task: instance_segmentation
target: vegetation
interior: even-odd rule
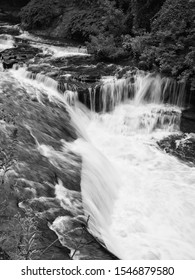
[[[56,16],[59,15],[59,8],[57,14],[54,4],[61,8],[61,12],[64,19],[60,21],[60,29],[68,30],[65,36],[81,41],[87,41],[87,46],[90,53],[94,54],[97,59],[114,61],[128,57],[145,70],[155,69],[164,74],[173,76],[182,81],[187,79],[191,81],[192,88],[195,88],[194,76],[195,48],[195,4],[193,0],[161,0],[157,1],[153,0],[97,0],[77,0],[55,1],[53,0],[45,1],[32,0],[22,11],[21,15],[23,23],[29,28],[37,28],[49,26]],[[63,8],[61,2],[65,3]]]
[[[187,80],[191,82],[191,89],[195,89],[195,81],[194,77],[195,71],[194,64],[195,66],[195,5],[194,1],[178,0],[157,1],[156,7],[154,1],[129,1],[130,5],[125,1],[117,1],[119,7],[124,7],[128,8],[127,12],[123,11],[124,19],[120,21],[121,33],[114,33],[109,30],[107,35],[106,32],[95,37],[91,36],[91,42],[88,44],[89,50],[101,59],[106,57],[112,60],[116,59],[128,54],[143,70],[150,70],[154,69],[166,75],[176,78],[180,81]]]
[[[31,0],[21,11],[21,16],[23,24],[26,29],[36,29],[48,27],[55,18],[61,15],[62,11],[61,1],[45,0],[40,1],[38,0]]]
[[[151,32],[142,34],[141,36],[129,37],[131,38],[125,38],[123,45],[132,50],[133,56],[145,67],[150,70],[151,68],[156,67],[161,73],[172,76],[181,81],[187,80],[191,80],[191,85],[193,89],[195,87],[193,77],[195,73],[194,65],[195,63],[195,6],[192,1],[188,1],[188,5],[185,0],[167,0],[162,7],[151,24]]]
[[[41,252],[38,245],[38,240],[40,233],[38,229],[38,221],[36,217],[33,212],[29,209],[23,216],[19,212],[11,217],[7,213],[9,210],[8,202],[9,201],[5,200],[0,203],[0,207],[1,213],[0,217],[1,225],[1,229],[3,229],[1,233],[0,242],[0,248],[5,252],[6,252],[10,259],[20,260],[39,259],[40,254]]]

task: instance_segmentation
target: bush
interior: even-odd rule
[[[190,80],[192,85],[194,84],[194,77],[195,71],[194,67],[195,61],[195,6],[192,0],[167,0],[158,14],[156,18],[152,24],[152,37],[156,37],[158,44],[156,51],[156,56],[160,67],[160,71],[165,72],[168,68],[171,75],[182,81],[186,80]]]
[[[101,10],[97,9],[93,10],[85,9],[86,10],[75,11],[70,20],[68,28],[69,36],[74,39],[79,40],[89,40],[90,35],[96,36],[97,35],[101,32],[103,32],[103,23],[100,19],[102,15],[102,14]]]
[[[81,9],[74,12],[71,17],[68,28],[69,32],[69,36],[74,39],[85,40],[90,40],[90,36],[98,36],[101,34],[114,35],[114,37],[119,37],[123,33],[125,29],[124,20],[124,15],[122,11],[115,8],[113,3],[109,1],[105,1],[101,0],[97,1],[94,0],[89,2],[82,0],[80,4]]]
[[[0,245],[2,249],[6,252],[11,259],[19,260],[38,259],[41,254],[41,252],[38,246],[38,239],[40,235],[38,228],[38,221],[36,217],[32,211],[28,210],[23,217],[20,213],[19,213],[8,219],[6,223],[6,227],[4,224],[4,229],[1,235],[0,241]],[[0,205],[0,209],[2,210],[2,205]]]
[[[97,36],[91,36],[91,42],[86,44],[88,45],[87,46],[89,53],[94,54],[96,58],[102,60],[115,61],[122,58],[126,57],[129,55],[127,51],[126,51],[119,45],[117,45],[117,43],[113,35],[105,35],[101,34]]]
[[[142,62],[139,64],[150,70],[155,67],[162,73],[176,78],[181,81],[187,80],[191,82],[192,88],[194,88],[194,78],[195,70],[194,66],[195,62],[195,46],[193,42],[195,42],[195,9],[191,1],[181,0],[167,0],[164,4],[154,20],[152,24],[152,33],[145,33],[139,36],[133,37],[127,35],[123,37],[123,47],[128,50],[137,62]]]
[[[26,29],[35,29],[39,28],[48,27],[53,19],[61,14],[62,12],[60,4],[60,1],[46,0],[38,1],[40,0],[31,0],[21,11],[20,16],[23,24]]]

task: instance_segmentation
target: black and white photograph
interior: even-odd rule
[[[73,260],[78,266],[81,260],[100,261],[153,261],[154,267],[146,272],[140,267],[130,272],[129,268],[115,268],[115,275],[135,275],[166,275],[169,280],[174,273],[174,267],[158,269],[162,261],[195,261],[195,0],[0,0],[0,260],[31,261],[64,261]],[[29,272],[24,269],[21,275],[38,275]]]

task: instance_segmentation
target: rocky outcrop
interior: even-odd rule
[[[169,135],[171,136],[165,138],[158,142],[159,147],[167,153],[168,153],[178,158],[182,161],[193,167],[194,167],[195,161],[195,139],[194,135],[184,134],[180,134],[176,135]]]
[[[190,108],[182,111],[180,127],[181,131],[187,133],[195,133],[195,108]]]
[[[7,256],[12,259],[69,259],[76,255],[78,247],[83,259],[113,259],[114,257],[103,248],[88,232],[85,222],[74,218],[74,207],[65,203],[65,207],[61,207],[63,202],[56,198],[55,188],[59,177],[68,195],[78,196],[81,205],[80,180],[81,158],[71,152],[66,153],[65,161],[61,160],[64,156],[62,138],[68,143],[77,139],[77,133],[70,123],[70,116],[63,105],[50,99],[47,95],[30,85],[26,89],[25,82],[19,83],[13,76],[6,72],[1,72],[0,89],[1,96],[0,101],[0,198],[0,230],[2,238],[0,242],[3,259]],[[39,49],[33,47],[22,39],[15,42],[16,46],[1,52],[7,62],[13,60],[18,64],[25,64],[27,69],[32,72],[31,79],[45,78],[46,82],[49,75],[54,77],[49,82],[65,84],[65,75],[71,72],[72,81],[67,82],[67,87],[88,91],[88,86],[96,83],[102,73],[106,70],[107,66],[103,64],[94,67],[90,58],[55,58],[51,59],[51,55],[45,54]],[[58,240],[59,228],[54,232],[51,228],[52,223],[59,217],[64,217],[69,225],[69,232],[63,233],[63,240]],[[54,157],[54,161],[47,156],[49,152]],[[81,66],[85,60],[89,67]],[[79,212],[83,211],[80,204]],[[89,72],[93,72],[90,77]],[[21,75],[21,79],[26,77]],[[29,251],[29,242],[31,242]]]
[[[72,153],[67,152],[63,162],[63,144],[60,139],[64,139],[67,143],[73,141],[77,138],[77,133],[71,125],[69,116],[64,106],[58,104],[48,99],[46,95],[39,94],[37,90],[33,89],[28,91],[13,79],[6,81],[6,72],[2,77],[0,84],[1,97],[0,102],[0,176],[0,230],[2,238],[0,242],[3,252],[5,251],[12,259],[70,259],[70,249],[73,253],[80,245],[79,241],[83,239],[84,245],[79,250],[84,258],[98,258],[102,259],[107,258],[112,258],[96,241],[87,231],[83,231],[84,224],[74,219],[74,208],[64,202],[66,207],[62,208],[62,202],[56,198],[55,186],[57,183],[57,177],[61,180],[69,197],[72,193],[80,198],[80,177],[81,159]],[[57,217],[64,217],[77,229],[70,228],[70,234],[65,234],[63,244],[66,244],[68,248],[64,247],[59,241],[56,234],[49,227]],[[29,242],[32,243],[29,250]],[[47,156],[48,152],[51,158]]]

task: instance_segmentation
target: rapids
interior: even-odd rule
[[[24,68],[19,69],[1,73],[1,79],[5,82],[17,83],[17,87],[24,88],[30,96],[35,95],[39,103],[46,106],[43,96],[47,95],[50,101],[65,106],[71,118],[70,122],[77,132],[78,138],[72,142],[67,142],[62,138],[63,151],[56,151],[37,142],[37,149],[56,166],[66,172],[65,166],[70,166],[74,169],[78,165],[72,156],[67,157],[68,153],[72,152],[82,157],[81,180],[81,187],[82,205],[87,220],[89,216],[88,229],[108,250],[121,259],[195,259],[195,167],[189,166],[159,149],[157,142],[167,136],[179,133],[179,127],[181,108],[185,94],[184,87],[176,85],[173,81],[146,73],[140,72],[133,74],[133,80],[129,78],[123,78],[118,80],[114,77],[103,77],[101,83],[102,113],[94,113],[96,93],[92,95],[92,91],[89,87],[91,111],[77,101],[77,92],[70,91],[63,95],[58,92],[57,82],[41,74],[33,75]],[[56,197],[60,200],[63,208],[63,199],[72,208],[75,215],[82,215],[81,206],[81,199],[76,192],[66,190],[59,178],[55,188]],[[46,47],[45,43],[39,42],[35,44],[55,57],[74,55],[86,55],[86,51],[77,49],[65,49],[52,46]],[[58,234],[59,238],[63,244],[63,217],[59,217],[50,227]],[[4,44],[5,48],[12,46],[12,40],[1,36],[0,45]],[[69,201],[76,196],[77,203],[73,205]],[[33,36],[32,39],[31,45],[35,45]],[[58,165],[60,159],[64,164]],[[24,33],[21,37],[28,36]]]
[[[0,33],[0,51],[7,49],[12,48],[14,43],[14,40],[13,40],[11,35],[3,34],[1,35]]]

